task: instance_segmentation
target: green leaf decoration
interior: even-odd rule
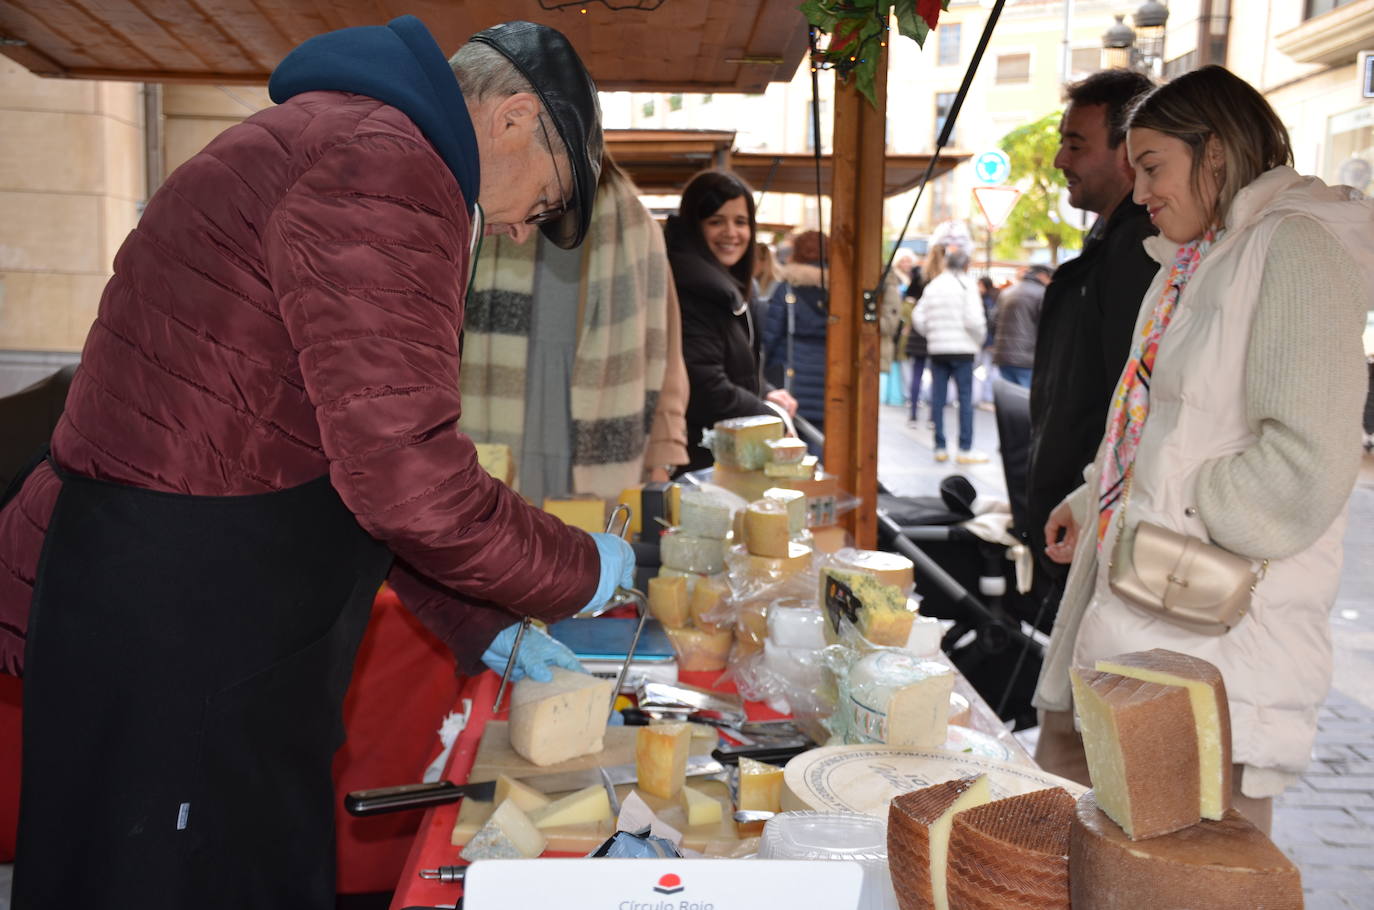
[[[889,18],[895,16],[900,34],[915,41],[923,49],[925,40],[938,21],[940,10],[948,9],[950,0],[804,0],[799,8],[810,24],[819,30],[832,36],[829,46],[813,64],[832,67],[840,80],[853,80],[853,85],[876,107],[876,87],[877,66],[887,39]]]

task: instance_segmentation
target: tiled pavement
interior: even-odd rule
[[[1367,456],[1359,483],[1351,499],[1341,587],[1332,614],[1335,666],[1332,692],[1319,714],[1319,729],[1312,762],[1302,780],[1275,800],[1273,840],[1301,867],[1308,910],[1351,910],[1374,907],[1374,458]],[[932,434],[926,427],[927,409],[922,407],[920,427],[907,428],[905,408],[882,407],[880,418],[879,478],[895,493],[909,495],[932,494],[939,480],[957,468],[932,462]],[[976,410],[974,446],[990,455],[989,465],[956,469],[970,477],[980,494],[1005,497],[1005,484],[997,453],[996,428],[992,413]],[[955,411],[946,410],[946,432],[954,431]]]

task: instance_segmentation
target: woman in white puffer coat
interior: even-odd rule
[[[1139,100],[1129,121],[1128,152],[1136,171],[1135,196],[1161,231],[1145,248],[1163,266],[1142,303],[1133,350],[1109,412],[1105,440],[1081,487],[1053,512],[1045,531],[1050,557],[1072,565],[1035,700],[1045,712],[1037,757],[1049,770],[1074,774],[1073,738],[1068,670],[1123,652],[1165,648],[1201,657],[1221,669],[1230,698],[1236,807],[1267,831],[1273,798],[1305,769],[1331,676],[1330,610],[1339,583],[1346,505],[1359,469],[1360,410],[1366,388],[1360,333],[1374,293],[1374,204],[1349,189],[1295,173],[1286,129],[1260,94],[1226,70],[1211,65],[1180,77]],[[1244,618],[1227,635],[1203,635],[1145,612],[1114,595],[1108,584],[1108,562],[1120,524],[1130,529],[1147,520],[1267,565]]]
[[[943,411],[950,379],[955,380],[959,409],[958,462],[964,464],[985,462],[987,457],[973,450],[973,406],[972,385],[975,356],[981,349],[986,332],[986,315],[976,283],[966,272],[969,260],[968,253],[956,248],[947,252],[944,269],[927,284],[913,313],[913,328],[926,337],[932,378],[931,406],[934,425],[934,456],[937,463],[948,460]]]

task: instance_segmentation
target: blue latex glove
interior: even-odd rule
[[[551,666],[559,666],[578,672],[586,672],[571,650],[532,624],[525,632],[511,676],[511,683],[527,677],[539,682],[548,682],[552,680]],[[518,623],[502,630],[498,633],[482,656],[482,662],[498,674],[504,673],[519,629]]]
[[[615,594],[618,587],[634,588],[635,557],[633,549],[628,542],[617,535],[606,533],[594,533],[590,535],[595,541],[600,559],[600,577],[596,591],[592,599],[580,612],[584,612],[601,607]]]

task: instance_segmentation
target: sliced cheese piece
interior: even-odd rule
[[[639,727],[637,732],[635,756],[638,788],[649,794],[667,799],[676,796],[683,788],[692,735],[690,723],[671,723]]]
[[[680,628],[686,626],[690,617],[687,578],[681,575],[673,576],[660,575],[649,579],[648,601],[651,614],[664,626],[670,628]]]
[[[721,497],[701,490],[683,490],[681,494],[680,512],[674,523],[680,526],[683,533],[693,536],[720,539],[725,539],[731,528],[731,509],[728,501]]]
[[[1202,910],[1302,910],[1304,900],[1300,872],[1269,839],[1233,808],[1221,821],[1206,820],[1173,833],[1141,841],[1133,841],[1100,809],[1091,790],[1078,799],[1070,843],[1072,907],[1076,910],[1136,910],[1140,908],[1198,908]]]
[[[509,486],[514,486],[517,474],[514,460],[510,446],[505,444],[475,443],[477,458],[480,466],[493,477]]]
[[[503,774],[497,777],[494,799],[494,803],[499,805],[507,800],[511,801],[523,812],[528,813],[544,807],[552,801],[546,795],[507,775]]]
[[[763,499],[781,502],[787,509],[789,534],[794,537],[802,533],[806,529],[807,508],[806,495],[800,491],[778,487],[774,487],[764,491]]]
[[[745,545],[751,555],[777,558],[787,557],[791,539],[787,506],[783,503],[773,499],[762,499],[748,504],[744,519]]]
[[[676,654],[679,670],[690,671],[711,671],[724,669],[734,636],[729,628],[716,631],[689,628],[677,629],[666,628],[665,632]]]
[[[548,805],[531,813],[530,820],[538,829],[593,823],[611,818],[610,802],[603,785],[594,785],[567,795],[552,802]]]
[[[1157,683],[1187,688],[1190,696],[1199,752],[1201,814],[1203,818],[1221,820],[1232,806],[1232,771],[1230,713],[1224,681],[1218,668],[1203,659],[1163,649],[1154,650],[1122,654],[1096,663],[1096,670]]]
[[[694,827],[711,824],[718,824],[724,816],[721,801],[685,785],[681,791],[684,798],[689,827]]]
[[[782,438],[784,434],[784,426],[781,418],[771,415],[759,415],[725,419],[714,424],[715,445],[714,450],[716,460],[730,466],[746,470],[758,470],[768,462],[768,452],[767,441]]]
[[[1100,807],[1135,840],[1166,834],[1196,824],[1200,819],[1200,782],[1197,737],[1188,690],[1184,688],[1075,667],[1071,672],[1073,695],[1090,776]]]
[[[871,574],[884,584],[890,585],[900,588],[905,593],[911,592],[914,585],[914,564],[910,559],[900,554],[880,551],[851,548],[844,548],[834,553],[831,558],[831,564],[838,568]]]
[[[569,498],[565,499],[545,498],[543,502],[543,511],[553,515],[569,525],[590,533],[604,532],[606,523],[606,505],[600,498]]]
[[[500,859],[533,858],[538,856],[545,850],[546,840],[544,836],[511,799],[499,803],[493,813],[462,849],[459,856],[470,862],[480,859]]]
[[[553,666],[551,682],[539,682],[527,677],[514,684],[510,700],[509,729],[511,745],[515,752],[533,764],[545,766],[602,750],[613,681]]]
[[[959,812],[992,801],[987,776],[980,775],[945,782],[896,796],[889,805],[887,837],[889,867],[900,910],[948,910],[947,883],[947,865],[949,842],[953,817]]]
[[[703,578],[696,586],[690,599],[689,610],[692,623],[699,629],[708,632],[716,632],[730,629],[732,622],[726,602],[729,592],[727,584],[721,578]]]
[[[799,462],[807,455],[808,449],[806,443],[797,437],[785,437],[780,439],[768,440],[765,443],[768,455],[768,462],[774,464],[794,464]]]
[[[670,528],[660,538],[660,558],[663,566],[683,571],[707,574],[716,574],[724,570],[725,545],[724,540],[690,535],[677,528]]]
[[[908,641],[916,614],[909,609],[907,598],[899,587],[883,583],[870,573],[831,567],[827,567],[821,572],[819,602],[828,609],[831,605],[828,599],[827,579],[832,578],[844,585],[852,597],[845,597],[843,592],[833,592],[836,596],[830,599],[838,603],[848,600],[848,606],[842,606],[846,617],[852,612],[853,625],[865,639],[874,644],[902,648]],[[833,627],[827,624],[827,635],[834,637]]]
[[[950,908],[977,910],[1066,910],[1070,907],[1069,884],[1069,837],[1075,809],[1074,799],[1062,789],[1055,788],[1019,795],[970,808],[953,816],[948,852],[947,890]]]
[[[739,760],[739,775],[738,808],[744,810],[780,811],[780,803],[784,769],[776,766],[742,756]]]
[[[806,455],[799,462],[788,464],[778,464],[770,463],[762,465],[764,475],[769,478],[782,479],[807,480],[814,476],[819,465],[819,459],[813,455]]]

